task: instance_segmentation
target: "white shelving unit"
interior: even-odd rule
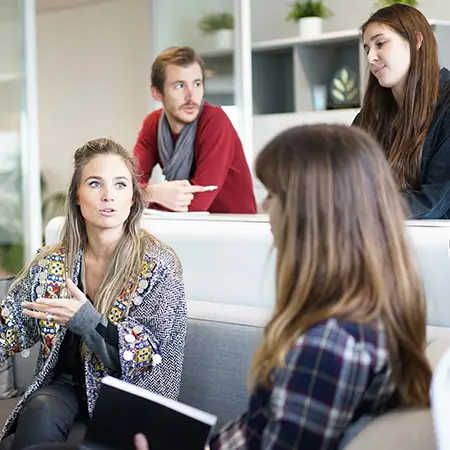
[[[359,110],[368,74],[367,59],[362,47],[359,30],[347,30],[336,32],[325,33],[315,39],[305,39],[297,37],[253,43],[252,48],[253,121],[252,160],[269,140],[282,131],[296,125],[318,123],[337,123],[350,125],[357,114]],[[224,105],[234,105],[233,49],[221,49],[201,52],[207,68],[213,71],[214,75],[205,82],[205,99],[212,103]],[[359,89],[359,102],[347,108],[337,109],[329,102],[328,109],[323,111],[313,111],[312,90],[315,83],[329,85],[335,72],[345,65],[349,67],[357,74],[357,85]],[[435,20],[430,20],[437,39],[441,66],[450,67],[450,22]],[[265,195],[264,190],[255,180],[255,193],[259,203]]]
[[[253,108],[255,116],[292,113],[309,113],[313,111],[312,98],[312,89],[315,84],[329,85],[335,72],[343,66],[351,68],[357,74],[357,84],[360,93],[359,100],[363,97],[367,75],[367,65],[366,56],[362,48],[359,30],[346,30],[335,32],[325,33],[318,37],[311,39],[297,37],[253,43],[252,48]],[[234,101],[233,58],[232,48],[201,52],[207,67],[216,74],[206,82],[206,99],[214,103],[220,99],[222,104],[231,105]],[[450,21],[430,20],[438,42],[441,66],[450,67]],[[215,77],[221,80],[219,94],[215,85]],[[336,109],[329,97],[328,102],[328,109]],[[323,112],[317,111],[317,117],[324,117]],[[356,102],[352,107],[358,108],[360,102]],[[346,109],[341,109],[344,115]]]

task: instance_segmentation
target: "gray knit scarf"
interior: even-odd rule
[[[203,108],[203,101],[200,106],[200,110],[196,119],[191,123],[184,125],[175,145],[173,141],[169,124],[163,109],[158,124],[158,147],[159,155],[162,167],[162,171],[167,181],[180,180],[189,179],[194,159],[194,147],[198,121]]]

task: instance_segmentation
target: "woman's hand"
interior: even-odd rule
[[[136,450],[149,450],[148,442],[146,437],[144,434],[140,433],[134,436],[134,445]]]
[[[134,440],[134,445],[136,450],[150,450],[149,447],[147,439],[145,435],[141,433],[139,433],[135,435]],[[209,450],[209,446],[208,446],[204,448],[206,449],[204,450]]]
[[[66,298],[62,299],[56,298],[39,298],[34,302],[22,302],[23,311],[27,316],[41,320],[46,320],[50,322],[54,322],[60,325],[66,325],[80,308],[88,300],[82,291],[69,279],[66,280],[66,285],[69,291],[72,295],[72,298]]]

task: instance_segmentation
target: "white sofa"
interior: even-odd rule
[[[172,246],[179,256],[184,267],[187,300],[197,310],[196,302],[218,303],[223,304],[272,308],[274,303],[274,295],[275,251],[272,247],[272,236],[266,215],[200,215],[161,214],[161,215],[144,215],[142,226],[158,238]],[[427,298],[428,316],[428,325],[436,327],[450,327],[450,260],[449,255],[450,221],[407,221],[406,227],[414,249],[417,255],[424,279]],[[54,218],[47,227],[45,237],[47,243],[56,242],[63,222],[63,218]]]
[[[259,341],[274,304],[274,280],[275,252],[272,248],[272,237],[266,216],[200,215],[161,215],[145,215],[141,225],[158,238],[172,246],[180,258],[184,268],[189,320],[185,367],[180,400],[219,415],[219,424],[237,415],[246,407],[245,381],[253,350]],[[450,238],[450,221],[405,222],[424,277],[428,311],[428,355],[434,368],[450,341],[450,304],[448,291],[450,276],[449,244]],[[431,414],[429,410],[390,413],[374,421],[348,446],[348,450],[366,450],[381,448],[388,450],[435,450],[435,445]],[[46,243],[55,243],[62,225],[62,218],[55,218],[46,228]]]

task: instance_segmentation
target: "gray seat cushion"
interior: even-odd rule
[[[0,399],[5,399],[13,397],[18,394],[15,386],[14,373],[14,369],[12,360],[7,360],[0,368]],[[9,278],[0,278],[0,301],[4,299],[15,278],[11,277]]]
[[[263,328],[195,319],[189,319],[185,355],[184,367],[179,400],[182,402],[219,416],[216,429],[228,421],[236,418],[247,409],[248,395],[246,382],[252,356],[262,338]]]
[[[8,398],[17,395],[21,395],[28,387],[31,383],[34,377],[37,357],[40,343],[33,348],[25,351],[8,360],[4,365],[0,367],[0,399]],[[3,300],[15,278],[11,277],[0,279],[0,300]]]
[[[37,343],[35,346],[30,349],[18,354],[13,358],[15,385],[19,395],[22,395],[32,382],[34,378],[38,354],[41,343]]]
[[[430,409],[416,409],[414,410],[400,410],[382,415],[374,420],[357,435],[344,450],[435,450],[436,448],[433,423]]]

